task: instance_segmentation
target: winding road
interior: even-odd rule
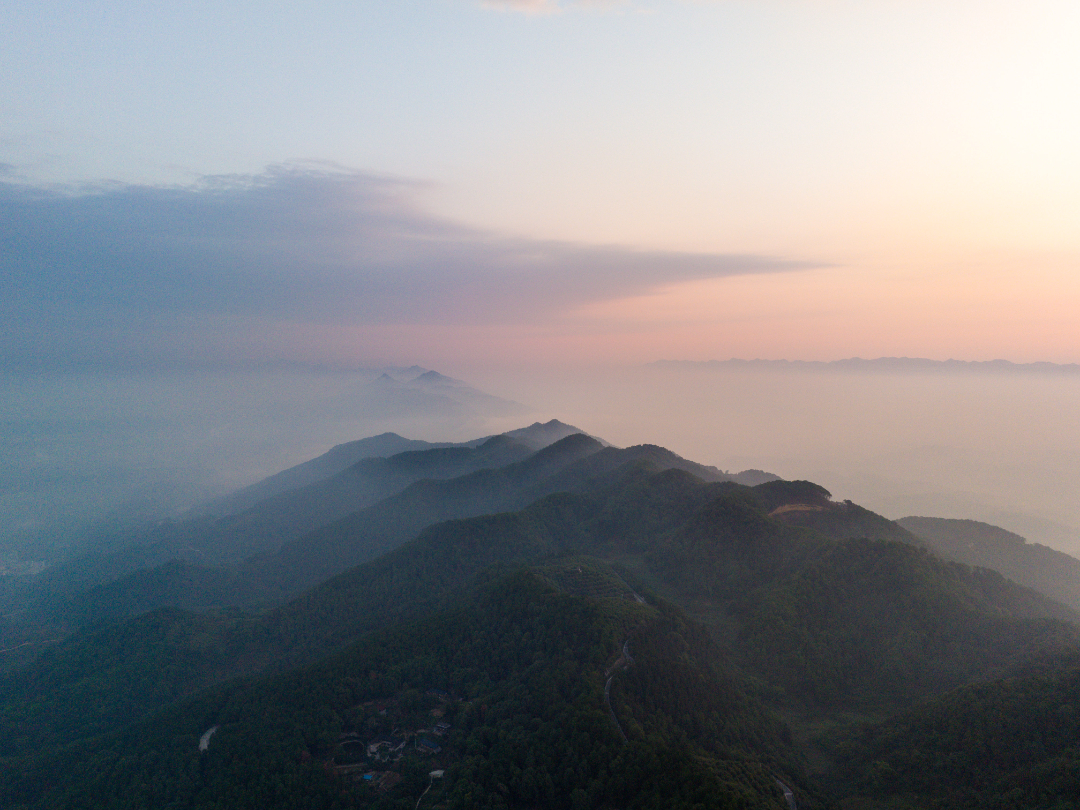
[[[613,709],[610,699],[610,690],[614,674],[619,671],[629,668],[635,661],[630,654],[628,648],[629,637],[623,643],[621,656],[612,666],[608,671],[608,676],[606,680],[604,692],[604,697],[606,705],[623,741],[628,743],[628,739]]]
[[[38,644],[47,644],[58,643],[64,639],[54,639],[52,640],[26,641],[9,648],[0,649],[0,653],[4,653],[13,651],[29,645]]]
[[[610,699],[610,690],[614,674],[619,671],[628,668],[635,662],[628,649],[629,637],[623,641],[621,656],[607,672],[607,677],[604,690],[604,697],[605,703],[623,741],[628,743],[628,739],[612,707]],[[645,599],[638,594],[617,572],[612,572],[631,593],[636,602],[643,604],[647,604]]]
[[[789,810],[797,810],[797,807],[793,792],[788,786],[778,779],[776,779],[776,783],[781,789],[788,806]]]
[[[208,749],[210,739],[218,729],[219,725],[214,725],[205,732],[201,737],[198,746],[198,750],[201,752],[207,751]]]

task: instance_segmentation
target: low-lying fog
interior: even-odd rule
[[[439,369],[501,399],[434,393],[380,389],[371,374],[285,371],[233,373],[107,374],[5,378],[0,385],[0,444],[5,460],[0,475],[0,564],[55,559],[77,541],[86,523],[104,518],[147,519],[179,514],[199,500],[248,483],[325,451],[334,444],[391,430],[412,438],[460,441],[555,417],[618,445],[657,443],[689,458],[732,471],[758,467],[788,478],[807,478],[891,518],[913,515],[971,518],[991,522],[1074,555],[1080,555],[1080,374],[865,372],[861,371],[646,367],[570,372],[487,372]],[[402,369],[391,372],[405,382],[417,372]]]

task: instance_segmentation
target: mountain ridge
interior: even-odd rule
[[[1023,537],[996,526],[978,521],[910,516],[898,519],[895,523],[923,539],[940,555],[963,563],[994,569],[1022,584],[1052,596],[1075,609],[1080,609],[1080,560],[1044,545],[1029,542]]]
[[[900,801],[913,772],[888,740],[923,733],[903,718],[938,714],[973,724],[993,722],[996,695],[1072,695],[1068,666],[1080,653],[1080,613],[991,570],[941,558],[924,538],[809,481],[762,480],[753,485],[650,444],[617,449],[576,432],[533,452],[512,436],[497,436],[470,447],[432,448],[359,462],[336,475],[358,474],[369,467],[463,472],[446,478],[420,478],[387,498],[282,546],[285,554],[256,555],[240,567],[206,570],[175,561],[98,592],[84,607],[92,621],[0,681],[0,760],[15,777],[0,786],[0,803],[38,808],[147,806],[244,807],[414,806],[421,791],[448,807],[615,807],[784,806],[778,782],[791,788],[800,808],[827,808],[841,801]],[[152,604],[163,592],[198,597],[237,589],[246,569],[294,596],[278,606],[249,612],[228,608],[193,612]],[[413,747],[394,763],[363,752],[381,736]],[[353,767],[388,776],[377,791],[352,780]],[[880,776],[879,759],[908,780],[893,787]],[[1025,767],[1057,767],[1031,747]],[[968,772],[958,784],[993,800]],[[865,733],[844,722],[851,717],[874,721]],[[811,768],[806,752],[815,744],[823,762]],[[438,716],[446,718],[445,737],[432,731]],[[954,805],[924,786],[941,808]],[[489,458],[507,463],[469,470]],[[426,776],[438,764],[444,783]]]

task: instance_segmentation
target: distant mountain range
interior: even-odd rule
[[[921,518],[892,522],[807,481],[786,481],[758,470],[731,475],[650,444],[618,449],[555,420],[460,444],[430,445],[387,434],[344,444],[178,521],[115,539],[115,550],[40,575],[5,593],[3,653],[23,656],[0,677],[0,806],[34,808],[416,808],[776,808],[1072,807],[1080,795],[1080,611],[1034,588],[1062,589],[1073,563],[984,524]]]
[[[405,439],[390,433],[336,446],[324,454],[196,510],[187,518],[117,532],[86,554],[49,569],[22,594],[30,612],[65,626],[118,617],[170,604],[190,609],[276,602],[408,540],[426,526],[442,520],[520,508],[546,494],[580,486],[582,482],[635,459],[689,471],[705,480],[757,484],[777,477],[754,469],[734,475],[686,460],[659,447],[644,446],[620,450],[554,419],[501,434],[460,443],[431,443]]]
[[[388,431],[380,435],[335,446],[325,454],[285,470],[257,483],[194,509],[193,515],[206,514],[219,516],[239,513],[265,499],[324,480],[342,472],[365,459],[392,457],[406,452],[449,448],[474,449],[493,437],[488,436],[464,442],[432,442],[407,439]],[[534,452],[567,436],[583,431],[555,420],[542,424],[537,422],[527,427],[509,431],[502,435],[519,443]],[[412,467],[412,475],[431,474],[442,477],[461,470],[452,466]],[[422,458],[432,460],[437,459],[444,464],[448,458],[464,459],[468,454],[459,452],[455,454],[428,455]]]
[[[699,361],[664,360],[653,362],[652,367],[675,369],[760,369],[784,371],[812,371],[889,372],[1014,374],[1019,373],[1059,374],[1080,374],[1080,364],[1060,364],[1048,362],[1016,363],[1004,360],[979,361],[949,360],[940,361],[922,358],[892,357],[883,357],[874,359],[851,358],[832,361],[774,360],[756,359],[750,360],[738,359]]]
[[[521,416],[532,411],[527,406],[482,392],[464,382],[433,371],[415,366],[407,369],[383,368],[356,392],[358,399],[357,406],[364,416],[371,418],[432,417],[447,419],[468,415],[474,415],[488,418]]]

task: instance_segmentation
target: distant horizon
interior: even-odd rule
[[[966,360],[954,358],[939,360],[924,357],[886,356],[867,358],[854,356],[832,360],[815,360],[755,358],[736,358],[704,360],[687,360],[665,359],[646,364],[653,366],[712,366],[735,365],[809,366],[816,367],[828,366],[855,369],[861,366],[872,366],[883,369],[918,368],[939,368],[943,370],[1043,371],[1080,372],[1080,363],[1057,363],[1049,361],[1019,362],[1002,359],[984,360]]]
[[[597,362],[580,367],[584,368],[693,367],[719,367],[828,368],[858,370],[862,368],[883,370],[930,369],[948,371],[982,371],[1080,373],[1080,363],[1047,361],[1017,361],[1005,359],[973,360],[950,357],[946,359],[899,355],[864,357],[855,355],[826,360],[779,357],[736,357],[703,359],[665,358],[644,362]],[[38,364],[11,364],[1,372],[4,376],[23,377],[41,375],[150,373],[211,373],[215,374],[275,372],[366,373],[434,371],[455,366],[454,362],[442,363],[418,362],[358,363],[271,359],[260,362],[182,363],[42,365]],[[550,364],[539,364],[538,370],[551,369]],[[489,368],[498,373],[499,364],[489,364]],[[469,363],[465,370],[452,373],[468,375]],[[527,372],[529,367],[517,366]]]

